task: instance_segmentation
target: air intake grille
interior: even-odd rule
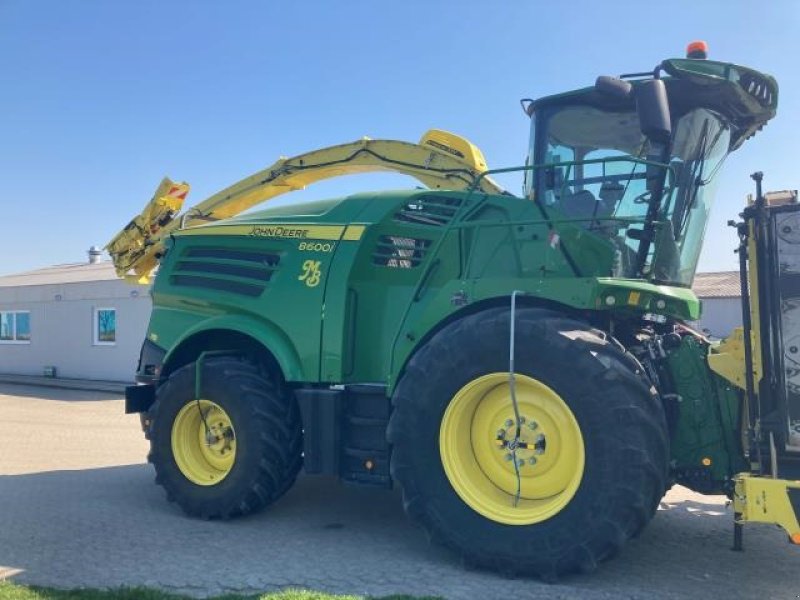
[[[373,254],[373,264],[391,268],[411,268],[416,267],[424,261],[425,255],[431,243],[430,240],[403,237],[387,236],[380,236]]]
[[[765,78],[761,77],[754,73],[750,72],[743,72],[738,83],[754,98],[763,106],[772,106],[775,102],[775,88]]]
[[[395,221],[406,223],[420,224],[440,227],[449,223],[455,215],[463,201],[459,197],[437,196],[417,196],[407,203],[395,215]]]
[[[171,285],[226,292],[251,297],[257,297],[261,295],[278,267],[281,258],[278,254],[256,250],[246,250],[206,247],[193,247],[186,250],[176,264],[170,278]]]

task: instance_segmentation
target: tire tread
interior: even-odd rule
[[[629,463],[614,466],[623,470],[633,484],[611,490],[603,490],[609,499],[610,513],[600,517],[592,535],[563,526],[563,539],[551,535],[552,544],[565,546],[541,553],[541,548],[526,548],[506,556],[498,556],[468,533],[451,526],[435,507],[435,503],[422,492],[414,464],[415,415],[428,411],[425,389],[436,373],[460,373],[470,361],[458,348],[469,340],[488,339],[496,332],[509,331],[509,309],[496,308],[469,316],[451,324],[435,335],[409,361],[393,397],[393,410],[387,433],[393,448],[391,475],[402,486],[405,510],[411,519],[421,525],[430,537],[460,554],[462,563],[508,574],[535,574],[547,582],[567,573],[593,571],[599,563],[618,553],[628,538],[638,535],[653,516],[667,487],[668,455],[669,442],[663,409],[642,371],[637,371],[637,363],[615,339],[612,343],[606,334],[583,323],[549,310],[524,308],[517,312],[517,341],[546,339],[556,353],[576,355],[574,368],[587,376],[583,391],[587,398],[602,390],[608,414],[603,417],[618,430],[599,437],[599,443],[613,449],[614,456],[629,456]],[[577,330],[581,333],[572,340],[562,332]],[[542,356],[542,361],[553,360],[547,356]]]
[[[183,478],[175,477],[169,463],[172,459],[171,448],[162,442],[164,435],[157,435],[157,428],[168,425],[159,422],[159,414],[163,409],[163,402],[187,394],[183,388],[194,380],[194,362],[176,370],[158,391],[156,400],[150,411],[152,418],[148,435],[151,445],[147,460],[154,465],[156,472],[156,483],[165,488],[169,500],[178,504],[188,515],[205,519],[228,519],[257,512],[278,499],[292,486],[302,466],[302,427],[297,404],[274,379],[243,357],[230,356],[207,359],[203,371],[217,377],[224,377],[225,385],[238,391],[241,404],[257,430],[257,446],[260,457],[257,464],[257,472],[245,477],[247,483],[234,496],[223,501],[205,502],[198,500],[194,484]]]

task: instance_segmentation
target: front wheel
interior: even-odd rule
[[[432,537],[457,550],[469,564],[507,572],[552,577],[578,570],[591,570],[600,561],[614,554],[628,538],[638,533],[651,518],[666,487],[668,452],[667,431],[662,407],[630,357],[589,325],[542,309],[522,309],[517,312],[516,371],[514,380],[519,422],[512,404],[508,364],[510,310],[492,309],[447,325],[412,357],[395,391],[389,437],[393,445],[392,475],[403,487],[406,510],[429,531]]]
[[[208,358],[203,364],[201,398],[195,398],[196,364],[192,363],[176,370],[158,390],[156,400],[150,412],[152,417],[149,434],[151,449],[148,459],[155,467],[157,483],[165,488],[169,500],[176,501],[188,515],[206,518],[227,518],[252,513],[278,499],[293,483],[302,464],[302,426],[296,401],[273,378],[262,373],[256,365],[237,357]]]

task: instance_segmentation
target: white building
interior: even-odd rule
[[[129,382],[133,381],[140,348],[144,338],[151,309],[151,301],[148,287],[129,285],[117,277],[111,263],[99,261],[100,251],[93,250],[87,263],[61,265],[0,277],[0,374],[31,375],[50,375],[53,368],[57,377]]]
[[[740,274],[736,271],[697,273],[692,287],[695,293],[702,302],[702,312],[701,319],[696,323],[697,329],[706,330],[714,338],[720,339],[728,336],[734,328],[742,325]]]

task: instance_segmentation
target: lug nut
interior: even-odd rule
[[[509,453],[505,455],[505,460],[507,461],[511,461],[513,458],[512,454],[510,453]]]
[[[526,418],[524,416],[520,416],[519,418],[519,422],[520,424],[524,424],[526,422]]]
[[[498,438],[504,438],[506,433],[504,429],[498,429],[497,434]]]
[[[507,419],[505,422],[505,426],[507,427],[511,427],[514,423],[512,419]]]
[[[538,427],[538,422],[531,420],[528,425],[531,430],[536,430]]]
[[[529,464],[533,466],[534,465],[537,463],[537,459],[534,457],[530,457],[529,460]]]
[[[518,467],[523,467],[525,463],[526,462],[522,459],[518,459],[517,463]]]

